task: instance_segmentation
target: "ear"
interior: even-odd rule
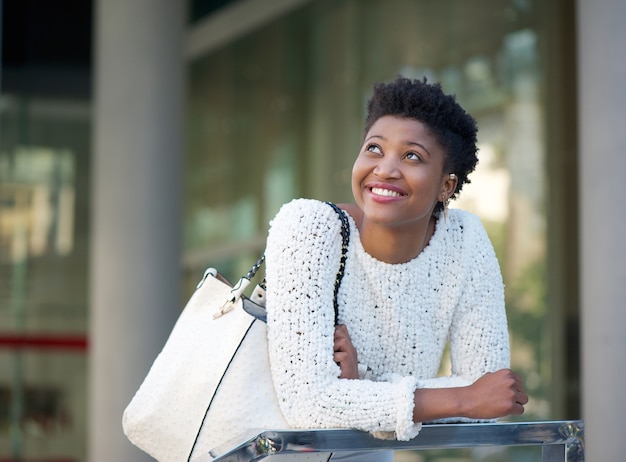
[[[458,182],[458,177],[453,173],[448,174],[444,174],[443,176],[440,194],[440,198],[442,198],[442,203],[449,199],[454,193],[456,189]]]

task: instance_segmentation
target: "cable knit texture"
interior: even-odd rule
[[[375,259],[364,251],[355,222],[349,217],[351,232],[344,278],[339,289],[339,322],[347,325],[360,362],[372,368],[373,380],[339,380],[340,368],[333,360],[333,288],[341,253],[340,220],[329,206],[316,200],[297,199],[283,206],[271,223],[266,250],[266,265],[269,355],[275,387],[286,419],[295,428],[354,428],[380,435],[390,432],[398,440],[409,440],[418,434],[422,424],[413,422],[414,392],[417,387],[438,388],[468,385],[485,373],[508,367],[510,353],[501,274],[493,248],[477,216],[461,210],[450,210],[446,221],[440,219],[427,247],[413,260],[400,264],[389,264]],[[447,340],[450,345],[452,376],[436,377]]]

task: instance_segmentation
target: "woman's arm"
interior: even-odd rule
[[[465,270],[464,286],[459,297],[450,332],[450,353],[452,369],[452,376],[419,381],[415,396],[414,420],[422,422],[456,417],[480,420],[497,418],[512,414],[521,414],[528,400],[520,376],[509,369],[510,355],[508,330],[504,300],[504,288],[500,268],[491,243],[484,228],[477,217],[466,213],[462,223],[463,235],[461,250],[457,256],[461,265]]]
[[[510,369],[501,369],[495,372],[487,372],[472,384],[464,387],[434,388],[417,388],[414,393],[414,403],[413,418],[414,422],[426,422],[454,417],[462,417],[474,420],[480,420],[493,419],[510,415],[518,415],[524,413],[524,406],[528,401],[528,396],[525,391],[521,377]],[[357,353],[351,342],[346,326],[337,326],[335,337],[335,360],[341,368],[341,378],[358,379],[358,364]]]
[[[415,404],[413,416],[415,422],[424,422],[453,417],[463,417],[476,420],[493,419],[510,415],[518,415],[524,413],[524,405],[529,401],[520,376],[509,369],[502,369],[492,373],[487,373],[470,385],[465,387],[443,388],[420,388],[415,391]]]
[[[333,289],[341,254],[340,220],[329,206],[318,201],[296,200],[284,206],[272,221],[266,248],[267,309],[268,321],[268,349],[274,383],[283,414],[291,426],[298,428],[354,428],[366,431],[395,432],[398,439],[407,440],[418,434],[420,426],[413,423],[413,396],[416,386],[415,377],[405,377],[393,382],[381,382],[339,379],[342,369],[335,359],[335,339],[333,300]]]
[[[521,414],[528,400],[520,377],[509,369],[509,343],[501,273],[493,249],[484,229],[476,217],[468,215],[462,223],[463,241],[456,254],[461,267],[466,269],[460,273],[449,273],[455,283],[464,282],[463,288],[455,298],[456,308],[450,332],[452,371],[450,376],[418,380],[418,388],[415,392],[414,422],[419,422],[455,418],[465,418],[473,420],[493,419],[511,414]],[[345,351],[340,364],[343,376],[348,376],[354,369],[357,355],[349,341],[349,334],[345,332],[335,338],[342,341],[341,345],[336,345],[336,350]]]

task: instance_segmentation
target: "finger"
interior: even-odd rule
[[[336,339],[334,343],[334,351],[346,351],[351,343],[344,338],[339,338],[341,339]]]
[[[522,382],[521,381],[514,383],[514,388],[516,392],[523,393],[525,394],[525,388]]]
[[[523,391],[524,389],[524,385],[522,377],[520,375],[513,371],[511,371],[511,375],[514,380],[518,390]]]
[[[347,326],[343,324],[340,324],[336,326],[335,330],[335,334],[339,333],[339,334],[348,338],[350,338],[350,337]]]
[[[334,337],[335,341],[339,339],[346,338],[347,336],[347,332],[344,326],[338,324],[335,328],[334,333]]]
[[[516,372],[511,369],[507,368],[503,369],[501,369],[493,373],[494,374],[501,376],[501,378],[508,378],[517,383],[517,382],[521,382],[521,378]]]
[[[517,397],[516,399],[517,403],[522,404],[520,405],[525,405],[529,402],[529,398],[527,394],[523,392],[519,392],[517,393]]]

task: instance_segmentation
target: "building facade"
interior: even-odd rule
[[[494,244],[505,279],[514,368],[521,371],[532,399],[522,420],[585,418],[588,460],[620,460],[619,419],[626,411],[617,391],[626,367],[622,301],[624,297],[626,214],[621,208],[624,135],[626,65],[621,59],[626,7],[620,0],[534,2],[514,0],[449,1],[405,0],[262,0],[169,2],[164,0],[107,0],[59,11],[4,2],[2,94],[0,120],[0,460],[128,461],[150,460],[124,439],[120,414],[142,380],[205,266],[216,266],[235,279],[262,253],[268,222],[282,204],[297,196],[350,202],[350,169],[361,142],[365,105],[373,84],[401,75],[438,81],[478,120],[480,165],[454,206],[472,210],[481,217]],[[477,453],[457,451],[445,460],[482,460]],[[518,453],[488,460],[509,460]],[[62,31],[73,31],[65,43]]]

